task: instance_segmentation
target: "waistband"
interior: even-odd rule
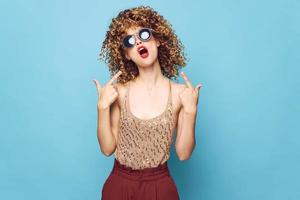
[[[111,173],[112,174],[118,175],[131,180],[155,180],[169,175],[169,170],[167,160],[165,163],[161,164],[156,167],[140,169],[132,169],[131,167],[121,164],[115,157],[114,161],[114,165],[112,170]]]

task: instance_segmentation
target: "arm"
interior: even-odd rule
[[[98,113],[97,128],[97,136],[101,151],[101,152],[107,156],[111,155],[114,151],[116,147],[118,130],[119,116],[120,116],[119,111],[118,97],[119,95],[118,91],[119,89],[119,83],[113,84],[113,82],[121,75],[122,71],[119,70],[108,82],[106,85],[102,86],[97,79],[92,79],[96,85],[98,93],[98,100],[97,109]]]
[[[177,125],[178,123],[177,130],[176,142],[175,144],[176,152],[178,156],[181,161],[186,160],[190,157],[194,149],[196,143],[195,142],[195,122],[197,114],[196,109],[192,109],[189,111],[185,111],[183,107],[182,106],[179,112],[178,120]]]
[[[185,85],[181,85],[181,93],[180,91],[179,96],[181,103],[181,107],[179,113],[177,125],[178,124],[177,130],[178,130],[176,139],[176,143],[175,145],[177,154],[180,160],[187,160],[191,155],[193,151],[196,144],[195,141],[195,125],[197,113],[197,106],[198,102],[199,90],[203,85],[199,84],[195,87],[193,87],[187,76],[186,76],[184,72],[180,72],[185,81]]]
[[[119,123],[120,113],[120,109],[117,101],[115,101],[110,107],[106,107],[99,105],[98,106],[98,121],[97,132],[97,136],[101,151],[104,155],[109,156],[115,151],[116,146],[118,129]]]

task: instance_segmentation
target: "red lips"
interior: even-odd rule
[[[139,46],[137,49],[137,50],[139,54],[142,58],[147,58],[149,54],[148,51],[148,49],[144,46]]]

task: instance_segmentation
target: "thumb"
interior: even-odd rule
[[[195,88],[197,91],[197,93],[202,86],[203,88],[203,86],[200,82]]]
[[[94,79],[93,80],[93,81],[95,84],[98,91],[100,91],[102,87],[98,80]]]

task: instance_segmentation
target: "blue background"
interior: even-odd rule
[[[197,144],[192,156],[189,160],[182,162],[177,158],[173,146],[169,166],[182,200],[295,200],[300,199],[300,162],[299,91],[300,3],[295,0],[283,0],[243,1],[231,0],[191,1],[57,1],[20,0],[18,1],[1,1],[0,24],[1,55],[0,88],[0,199],[21,200],[56,199],[67,200],[100,199],[102,186],[110,171],[113,163],[113,156],[107,157],[101,154],[96,135],[96,113],[97,92],[92,79],[96,78],[103,84],[110,79],[108,69],[104,63],[97,60],[100,47],[111,19],[122,9],[140,5],[150,5],[168,19],[185,46],[186,54],[189,59],[187,67],[183,69],[194,85],[201,82],[204,86],[200,91],[196,129]]]

